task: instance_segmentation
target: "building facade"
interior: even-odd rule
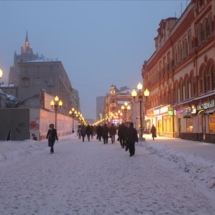
[[[186,139],[213,142],[215,141],[215,57],[215,33],[214,29],[215,21],[215,1],[211,0],[192,0],[179,19],[175,18],[169,18],[161,21],[158,30],[158,34],[155,39],[155,51],[151,57],[143,63],[142,72],[142,76],[144,80],[144,88],[148,88],[150,92],[150,96],[145,105],[147,118],[148,127],[154,124],[157,128],[158,135],[172,137],[178,137]]]
[[[114,85],[113,84],[110,88],[110,90],[109,94],[106,95],[105,100],[105,117],[109,117],[109,121],[110,120],[116,124],[123,121],[131,121],[131,109],[129,110],[124,110],[124,112],[121,108],[122,105],[126,102],[129,104],[131,104],[131,100],[134,98],[132,98],[130,90],[118,90],[116,86]]]
[[[78,91],[76,89],[72,88],[71,95],[71,108],[76,108],[74,109],[80,112],[81,111],[80,108],[80,100]]]
[[[42,60],[37,60],[29,62],[20,62],[19,64],[18,99],[20,107],[40,108],[40,96],[41,90],[45,90],[49,94],[55,96],[57,95],[63,103],[62,109],[59,111],[63,114],[68,115],[69,111],[71,108],[71,101],[72,85],[62,64],[61,61],[49,60],[44,60],[40,59]]]

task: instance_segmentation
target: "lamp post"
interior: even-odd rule
[[[139,139],[142,141],[143,140],[142,135],[143,137],[143,130],[142,115],[142,108],[143,96],[147,97],[145,98],[147,99],[150,93],[148,89],[146,87],[145,91],[143,91],[143,87],[141,83],[139,82],[137,86],[138,91],[137,91],[134,89],[133,89],[131,94],[135,102],[135,98],[137,97],[138,99],[137,103],[138,101],[140,104],[140,135]],[[136,96],[138,95],[138,97]]]
[[[125,123],[127,118],[126,114],[129,109],[130,111],[130,105],[129,107],[128,102],[125,102],[124,105],[121,106],[121,108],[124,112],[125,118],[124,116],[125,119]]]
[[[55,127],[57,130],[57,113],[59,109],[60,111],[61,106],[62,108],[63,103],[60,99],[59,101],[59,97],[57,95],[50,103],[51,106],[55,112]]]
[[[75,111],[77,114],[77,112],[73,107],[69,112],[70,117],[74,118],[73,119],[72,128],[72,133],[74,133],[74,123]]]

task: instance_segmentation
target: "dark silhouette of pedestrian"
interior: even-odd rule
[[[129,128],[126,129],[126,135],[125,133],[126,138],[126,142],[127,141],[126,143],[131,157],[132,156],[135,154],[135,142],[138,142],[138,138],[137,131],[133,126],[133,124],[131,121]]]
[[[120,126],[119,124],[118,133],[119,141],[121,145],[122,148],[124,148],[126,144],[125,135],[126,130],[127,128],[124,124],[123,122]]]
[[[153,141],[156,136],[157,138],[156,131],[156,127],[153,125],[152,124],[151,130]]]
[[[82,124],[81,131],[82,141],[84,142],[85,137],[86,133],[86,127],[83,125]]]
[[[51,148],[50,149],[50,154],[54,153],[54,144],[56,139],[58,142],[58,138],[57,131],[54,127],[54,124],[50,124],[49,127],[49,129],[46,136],[46,139],[48,139],[48,143]]]
[[[108,129],[106,122],[102,128],[102,133],[104,144],[108,144],[108,139],[109,127]]]
[[[86,128],[86,133],[88,141],[90,141],[91,132],[91,128],[89,124],[88,124]]]
[[[116,127],[112,122],[112,124],[109,129],[109,136],[110,134],[112,144],[115,143]]]
[[[102,133],[102,126],[100,125],[99,124],[96,131],[97,135],[97,139],[100,141],[101,141]]]

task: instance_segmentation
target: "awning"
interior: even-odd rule
[[[183,118],[190,118],[192,116],[191,113],[188,113],[184,115]]]
[[[215,111],[214,109],[210,110],[207,110],[203,113],[206,115],[213,114]]]

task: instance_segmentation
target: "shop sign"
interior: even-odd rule
[[[197,110],[207,109],[213,107],[215,107],[215,100],[212,100],[212,101],[205,103],[197,105]]]
[[[181,114],[185,111],[182,109],[178,110],[177,109],[176,114]]]
[[[154,114],[156,115],[164,113],[167,113],[168,111],[168,106],[164,106],[166,107],[163,107],[159,109],[154,110]]]
[[[168,116],[173,116],[174,115],[174,111],[172,110],[168,110]]]

